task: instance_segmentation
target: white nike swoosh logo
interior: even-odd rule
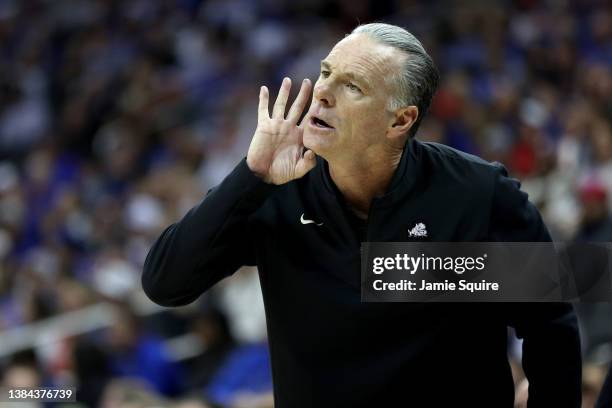
[[[302,224],[314,224],[318,226],[322,226],[324,224],[322,223],[316,223],[316,222],[312,220],[308,220],[304,218],[304,212],[301,216],[300,220]]]

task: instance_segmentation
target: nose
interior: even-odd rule
[[[328,83],[324,81],[318,81],[315,86],[314,91],[314,96],[317,101],[322,105],[328,107],[332,107],[335,103],[335,99]]]

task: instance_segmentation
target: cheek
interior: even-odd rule
[[[379,133],[385,129],[387,124],[386,122],[387,118],[385,114],[379,109],[375,109],[371,107],[364,107],[363,109],[359,109],[352,113],[351,126],[354,132],[365,131],[369,133]]]

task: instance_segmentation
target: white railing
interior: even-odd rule
[[[114,322],[114,304],[107,302],[102,302],[74,311],[68,312],[32,323],[0,332],[0,359],[17,352],[30,348],[41,349],[59,342],[68,337],[83,334],[111,326]],[[166,347],[171,357],[175,360],[181,360],[199,354],[203,349],[202,343],[192,334],[187,334],[173,338],[166,341]],[[131,305],[137,315],[145,316],[157,313],[166,309],[149,301],[142,292],[137,292],[130,300]]]

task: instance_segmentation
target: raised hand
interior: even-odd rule
[[[291,82],[290,78],[284,78],[271,115],[269,113],[269,92],[266,86],[261,87],[259,97],[258,124],[249,148],[247,156],[247,166],[267,183],[279,185],[302,177],[315,166],[316,162],[314,152],[305,149],[303,142],[303,125],[298,126],[297,123],[310,97],[312,85],[308,78],[303,81],[297,97],[285,118],[286,105],[291,87]]]

